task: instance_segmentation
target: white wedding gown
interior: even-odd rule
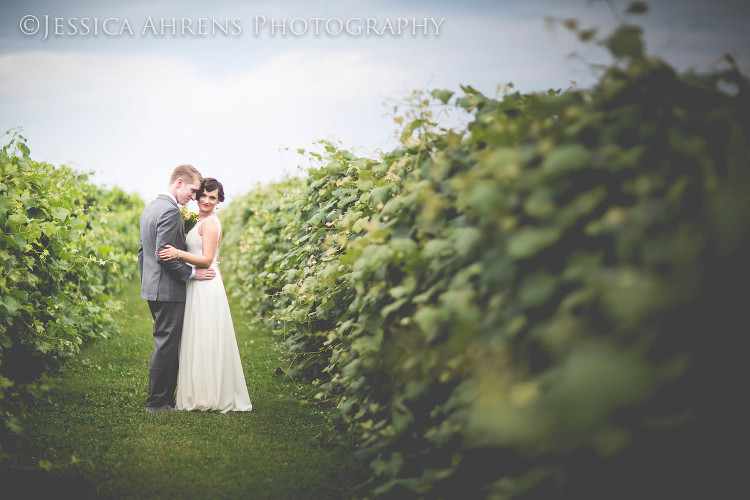
[[[227,298],[219,268],[218,250],[211,266],[216,272],[216,278],[207,281],[188,280],[186,287],[186,304],[183,329],[179,353],[179,366],[176,405],[177,410],[218,410],[224,413],[231,411],[250,411],[252,407],[245,380]],[[203,219],[190,230],[186,237],[187,252],[200,255],[202,252],[202,238],[197,229],[207,219]],[[211,216],[219,225],[219,237],[221,234],[221,226],[218,218]]]

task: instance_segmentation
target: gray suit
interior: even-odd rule
[[[145,406],[157,407],[167,405],[174,406],[174,393],[176,389],[180,338],[181,338],[186,292],[185,285],[192,273],[191,267],[184,262],[176,259],[167,261],[159,260],[158,253],[167,243],[180,250],[185,250],[184,229],[183,219],[176,202],[167,195],[161,194],[144,208],[140,221],[140,238],[138,254],[139,267],[141,278],[141,298],[147,300],[154,320],[153,334],[155,343],[151,358],[149,385],[149,395]]]

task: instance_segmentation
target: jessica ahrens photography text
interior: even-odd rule
[[[62,17],[46,14],[39,15],[27,14],[19,19],[20,32],[28,36],[40,36],[45,40],[50,37],[104,36],[109,37],[127,36],[132,37],[213,37],[217,36],[238,37],[248,32],[257,37],[264,36],[278,37],[289,36],[361,36],[392,37],[407,36],[435,37],[440,35],[445,18],[420,17],[397,17],[391,18],[357,17],[344,18],[334,17],[267,17],[263,15],[255,15],[246,19],[238,17],[228,18],[147,17],[139,20],[123,17]]]

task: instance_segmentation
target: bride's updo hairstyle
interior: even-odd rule
[[[224,194],[223,185],[219,181],[214,178],[205,178],[202,183],[200,190],[197,192],[196,199],[200,199],[206,192],[210,192],[218,189],[218,201],[223,203],[224,199]]]

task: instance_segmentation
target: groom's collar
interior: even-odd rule
[[[159,193],[165,195],[169,197],[179,206],[179,204],[177,201],[176,197],[170,193],[166,191],[161,191],[163,192]]]

